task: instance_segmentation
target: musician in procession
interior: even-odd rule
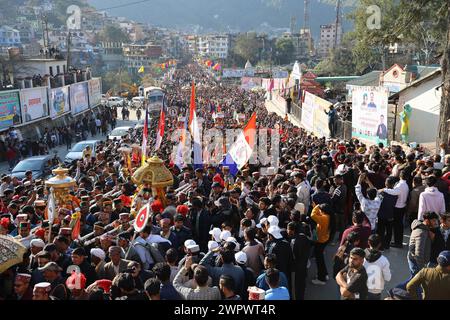
[[[365,257],[371,257],[370,264],[376,267],[378,255],[389,265],[388,255],[371,249],[351,249],[359,243],[343,237],[348,227],[357,231],[365,227],[381,236],[381,243],[390,244],[393,225],[387,223],[370,226],[388,212],[394,212],[399,198],[397,176],[409,182],[427,178],[427,185],[410,215],[414,226],[424,225],[417,208],[449,208],[447,184],[433,159],[413,150],[405,150],[400,147],[369,146],[357,140],[335,141],[313,136],[265,109],[264,93],[245,91],[234,85],[219,84],[200,64],[190,64],[176,70],[167,86],[167,99],[175,107],[184,106],[188,119],[193,80],[197,83],[194,100],[197,117],[201,117],[203,129],[245,128],[255,120],[254,128],[281,129],[286,136],[280,143],[280,167],[263,170],[261,164],[249,163],[248,140],[241,141],[232,164],[220,158],[216,163],[185,163],[186,157],[172,156],[185,140],[171,141],[168,136],[176,128],[186,128],[185,135],[191,135],[188,122],[171,116],[165,119],[165,133],[160,146],[156,147],[158,119],[150,122],[145,152],[131,144],[145,140],[143,129],[132,129],[124,139],[104,140],[94,151],[83,152],[83,159],[65,166],[67,181],[75,181],[62,196],[43,181],[28,179],[20,180],[4,175],[0,187],[0,238],[9,244],[8,258],[18,262],[0,270],[0,300],[82,300],[87,299],[124,300],[133,299],[150,300],[148,296],[169,299],[189,298],[197,299],[226,298],[235,292],[243,300],[254,299],[255,292],[261,292],[269,299],[303,299],[312,286],[324,286],[331,282],[337,288],[331,269],[334,263],[324,251],[336,251],[345,267],[339,272],[348,282],[339,281],[340,293],[336,290],[336,299],[362,299],[367,297],[358,293],[373,290],[372,283],[385,283],[386,288],[402,290],[408,295],[408,283],[415,276],[425,277],[432,273],[444,279],[449,278],[447,255],[449,234],[443,226],[427,227],[420,239],[411,239],[415,246],[423,238],[426,253],[416,257],[413,247],[406,249],[391,247],[395,254],[404,256],[420,258],[422,271],[414,269],[413,277],[401,279],[402,283],[392,283],[380,273],[364,271]],[[430,295],[450,299],[448,280],[408,296],[418,298]],[[358,272],[368,277],[367,282],[356,279],[350,252],[358,252]],[[152,171],[156,165],[170,177],[162,185],[154,182],[162,177]],[[196,148],[186,147],[185,154],[195,162]],[[400,195],[408,208],[409,195],[414,189]],[[320,268],[320,280],[310,266],[315,263]],[[346,191],[341,198],[336,193],[342,183]],[[415,163],[414,169],[397,163]],[[385,193],[392,194],[392,201],[386,201]],[[159,282],[161,293],[153,292]],[[354,216],[362,217],[364,222],[353,220]],[[232,115],[237,112],[241,115],[237,121]],[[435,213],[443,218],[446,210]],[[369,218],[377,210],[377,219]],[[363,175],[370,183],[358,178]],[[443,269],[431,262],[438,261]],[[380,184],[379,190],[370,186]]]

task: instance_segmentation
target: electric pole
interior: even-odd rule
[[[67,55],[66,60],[67,68],[69,71],[71,61],[70,56],[71,39],[71,34],[70,30],[68,30],[67,41]]]
[[[341,12],[340,14],[341,8],[341,0],[337,0],[336,7],[336,11],[335,30],[334,45],[333,49],[335,49],[337,48],[338,40],[338,29],[341,23]]]

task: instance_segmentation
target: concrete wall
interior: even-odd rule
[[[399,102],[401,106],[408,103],[413,109],[410,121],[410,128],[409,141],[412,142],[424,143],[429,142],[435,142],[438,134],[439,117],[441,96],[442,92],[441,89],[436,90],[436,87],[440,86],[442,82],[441,76],[437,76],[429,81],[427,81],[422,83],[416,87],[412,87],[400,94]],[[400,106],[399,113],[403,110]],[[401,138],[398,135],[398,140]]]

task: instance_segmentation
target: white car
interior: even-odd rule
[[[136,97],[133,97],[132,100],[132,105],[136,107],[138,107],[143,106],[145,98],[140,96]]]
[[[144,127],[144,119],[140,119],[137,123],[134,128],[136,130],[143,129]],[[151,117],[149,116],[147,127],[149,130],[151,127]]]
[[[96,150],[96,148],[99,142],[99,140],[84,140],[86,141],[81,141],[74,145],[69,151],[64,160],[65,165],[66,164],[71,164],[74,160],[78,160],[82,159],[82,155],[84,150],[87,146],[90,146],[92,150],[92,156],[95,156]]]
[[[111,131],[108,137],[111,141],[112,140],[115,138],[118,140],[120,140],[129,133],[130,129],[132,129],[132,127],[128,126],[124,126],[122,127],[118,127]]]
[[[108,100],[108,105],[109,107],[122,106],[124,102],[124,99],[120,97],[110,97]]]

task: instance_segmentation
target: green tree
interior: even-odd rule
[[[356,66],[352,56],[352,51],[345,46],[343,46],[336,49],[331,50],[329,56],[323,60],[315,67],[314,72],[319,75],[324,76],[338,76],[351,75],[355,74],[356,70]]]
[[[97,39],[98,41],[113,42],[123,42],[125,43],[129,41],[129,39],[126,33],[124,33],[121,29],[117,27],[112,25],[108,25],[103,28],[100,32]]]
[[[287,64],[291,62],[292,62],[294,53],[294,46],[291,38],[278,38],[276,42],[275,47],[277,55],[277,62],[280,64]]]
[[[122,70],[122,72],[118,71],[111,71],[106,73],[102,78],[102,87],[105,92],[111,89],[116,93],[122,90],[124,90],[127,88],[122,87],[122,83],[129,84],[127,85],[132,85],[132,80],[130,76],[127,72]]]
[[[252,64],[256,64],[259,59],[260,42],[255,32],[250,32],[248,33],[239,35],[236,40],[235,46],[233,51],[234,59],[235,64],[239,65],[243,65],[248,59]]]

